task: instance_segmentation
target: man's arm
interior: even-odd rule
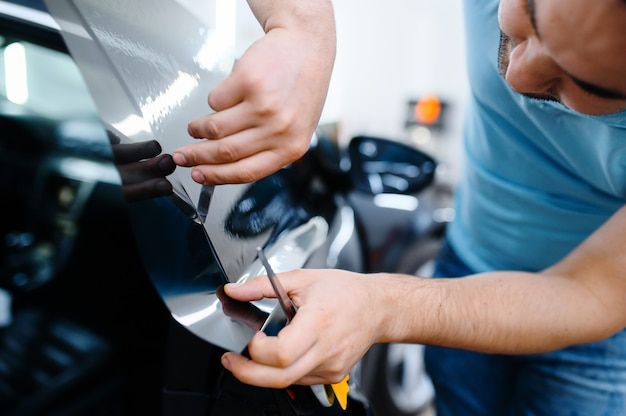
[[[193,166],[192,175],[195,181],[206,185],[250,182],[270,174],[301,157],[306,151],[318,123],[326,97],[334,62],[336,42],[333,10],[331,0],[298,1],[294,0],[248,0],[249,5],[265,31],[265,36],[253,43],[236,64],[230,76],[209,93],[209,105],[215,112],[189,122],[188,133],[196,139],[205,139],[173,151],[174,162],[183,166]]]
[[[570,345],[601,340],[626,327],[626,207],[623,207],[606,223],[559,263],[537,274],[510,272],[492,272],[466,279],[460,279],[453,286],[441,288],[442,299],[453,297],[452,313],[443,316],[442,326],[454,330],[443,338],[434,327],[429,342],[489,352],[516,353],[546,352]],[[455,326],[449,322],[453,320],[459,323],[464,314],[471,325]]]
[[[617,214],[559,263],[537,274],[517,272],[493,272],[476,275],[466,279],[436,279],[421,282],[431,296],[419,295],[427,304],[421,308],[424,315],[411,315],[411,320],[405,327],[401,321],[395,335],[392,329],[389,338],[399,337],[405,340],[487,352],[506,353],[536,353],[554,350],[570,345],[601,340],[626,327],[626,208],[622,208]]]
[[[230,352],[222,361],[242,382],[269,387],[284,387],[294,383],[307,384],[333,383],[341,380],[372,345],[378,342],[410,342],[446,346],[493,353],[533,353],[553,350],[569,345],[600,340],[626,328],[626,206],[561,262],[539,273],[506,272],[491,272],[460,279],[429,279],[389,274],[364,275],[338,270],[302,270],[280,274],[281,281],[299,309],[294,320],[274,338],[258,333],[249,344],[252,361]],[[243,301],[273,296],[273,291],[266,278],[256,278],[243,285],[226,285],[228,295]]]

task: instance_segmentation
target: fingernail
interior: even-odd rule
[[[238,282],[234,282],[232,283],[228,283],[224,286],[230,287],[228,288],[233,288],[235,289],[243,286],[243,283]]]
[[[187,163],[185,156],[181,153],[177,152],[173,154],[173,158],[174,162],[178,165],[186,165]]]
[[[229,371],[231,371],[231,364],[228,358],[229,353],[226,353],[222,355],[221,359],[221,363],[225,369],[226,368]]]
[[[192,175],[192,179],[196,182],[204,185],[205,179],[203,175],[200,171],[196,170],[194,170],[191,175]]]
[[[256,332],[251,341],[252,343],[252,340],[262,338],[266,338],[269,336],[266,333],[260,330]]]

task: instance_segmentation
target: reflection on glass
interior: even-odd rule
[[[4,63],[5,75],[6,95],[8,100],[19,105],[25,104],[28,100],[29,95],[28,90],[26,56],[24,46],[18,41],[7,46],[4,51]]]

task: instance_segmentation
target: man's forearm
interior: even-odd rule
[[[380,286],[386,288],[383,292],[393,307],[382,321],[387,322],[384,342],[412,342],[452,347],[491,353],[534,353],[555,350],[568,345],[599,340],[611,335],[624,327],[617,323],[609,323],[601,314],[608,312],[591,297],[585,287],[557,276],[512,272],[496,272],[459,279],[421,279],[413,277],[389,275],[382,277],[387,281]]]
[[[626,327],[626,256],[624,241],[626,233],[626,207],[622,207],[612,218],[559,263],[539,273],[501,271],[486,273],[458,279],[421,279],[408,276],[379,275],[380,283],[376,285],[391,307],[383,321],[391,322],[385,341],[403,341],[454,347],[487,352],[512,353],[526,353],[543,352],[574,344],[596,341],[607,337]]]

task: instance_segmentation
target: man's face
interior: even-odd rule
[[[500,48],[500,72],[513,89],[525,95],[536,98],[560,101],[566,106],[578,112],[589,114],[607,114],[626,110],[626,0],[500,0],[499,21],[502,32]]]

